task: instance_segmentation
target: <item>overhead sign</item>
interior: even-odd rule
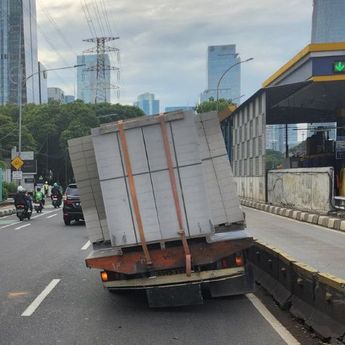
[[[15,180],[22,180],[23,174],[22,176],[22,171],[13,171],[12,174],[12,179]]]
[[[333,63],[333,72],[336,73],[345,73],[345,62],[343,61],[337,61]]]
[[[24,162],[19,156],[16,156],[11,162],[11,164],[14,168],[18,170],[23,166]]]

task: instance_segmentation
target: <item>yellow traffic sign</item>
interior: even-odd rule
[[[24,161],[18,156],[17,156],[11,161],[11,165],[17,170],[18,170],[24,165]]]

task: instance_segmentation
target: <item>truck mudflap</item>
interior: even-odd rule
[[[186,284],[171,286],[155,287],[147,288],[146,290],[147,300],[150,308],[155,308],[172,307],[176,307],[188,305],[194,305],[203,304],[203,298],[200,283],[195,283],[191,284]]]

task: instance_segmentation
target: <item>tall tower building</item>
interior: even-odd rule
[[[19,100],[19,83],[22,83],[22,103],[39,103],[39,79],[37,74],[38,70],[37,33],[36,4],[36,0],[0,0],[0,104],[4,104],[11,103],[18,104]]]
[[[104,77],[102,80],[102,94],[97,93],[98,82],[97,84],[97,54],[88,54],[86,55],[81,55],[77,56],[77,64],[85,64],[85,66],[78,67],[77,72],[77,98],[84,101],[86,103],[95,103],[106,102],[110,103],[110,88],[111,90],[110,79],[111,71],[108,69],[104,71]],[[104,59],[105,65],[110,65],[110,61],[109,56],[105,53]]]
[[[150,115],[159,114],[159,109],[160,107],[159,100],[156,100],[154,94],[150,93],[145,93],[140,95],[137,97],[137,101],[133,104],[143,110],[146,115]]]
[[[345,7],[345,0],[314,0],[313,5],[312,30],[312,43],[345,42],[345,23],[344,19]]]
[[[208,56],[207,69],[208,83],[207,88],[201,95],[201,101],[207,101],[210,97],[217,98],[217,85],[222,75],[228,68],[241,61],[236,51],[236,45],[232,44],[233,45],[226,45],[208,46]],[[241,69],[240,64],[231,69],[223,78],[219,86],[218,95],[219,99],[222,98],[229,100],[233,100],[239,104],[241,88],[241,72],[240,74]]]

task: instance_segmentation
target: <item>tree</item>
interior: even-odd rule
[[[276,169],[277,167],[278,166],[282,164],[285,158],[284,154],[282,152],[269,149],[267,149],[266,152],[266,168],[267,170]]]
[[[222,98],[218,100],[218,102],[212,97],[210,97],[208,101],[205,101],[196,106],[196,112],[198,113],[202,113],[212,111],[216,111],[217,109],[217,103],[218,105],[218,111],[221,112],[225,110],[230,106],[232,106],[235,104],[230,100],[226,100]]]

